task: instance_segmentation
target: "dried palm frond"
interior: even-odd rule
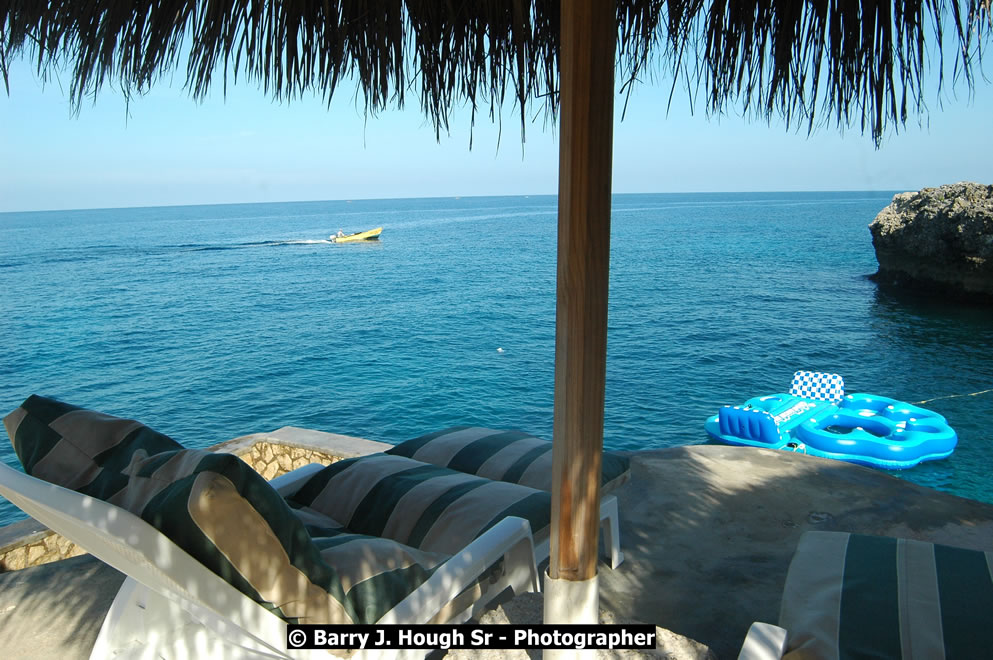
[[[218,76],[224,85],[243,76],[280,100],[315,92],[329,102],[342,80],[356,80],[368,114],[403,102],[414,87],[423,110],[439,132],[446,129],[452,107],[470,105],[473,119],[481,105],[494,117],[509,95],[519,107],[523,131],[529,106],[538,103],[553,120],[558,105],[559,3],[552,0],[183,0],[7,0],[0,4],[0,68],[7,83],[9,63],[28,54],[42,75],[54,67],[71,70],[70,94],[76,105],[112,80],[128,95],[146,91],[162,75],[185,67],[186,85],[195,98],[202,98]],[[841,126],[856,125],[879,141],[888,123],[903,124],[910,112],[923,110],[924,77],[934,68],[940,85],[945,71],[945,50],[955,48],[954,74],[972,84],[992,27],[989,0],[667,0],[617,0],[618,69],[625,84],[633,82],[650,63],[692,86],[704,86],[710,112],[722,113],[733,101],[767,116],[779,114],[790,124],[827,115]],[[928,63],[928,43],[938,64]],[[944,38],[950,24],[954,45]]]

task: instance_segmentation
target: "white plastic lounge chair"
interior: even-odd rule
[[[441,548],[419,549],[385,537],[354,532],[319,510],[291,506],[272,485],[235,456],[188,449],[139,423],[74,407],[34,395],[3,420],[27,474],[0,465],[0,492],[26,512],[128,576],[104,624],[93,656],[162,654],[166,657],[238,656],[292,657],[285,647],[286,621],[306,623],[415,623],[463,620],[508,586],[516,591],[538,588],[532,537],[528,521],[503,515],[476,533]],[[307,474],[291,474],[274,484],[284,489]],[[351,495],[344,490],[334,493],[346,499]]]
[[[0,464],[0,493],[31,516],[128,576],[106,617],[91,655],[93,659],[119,656],[208,657],[258,657],[287,658],[305,655],[286,648],[286,622],[230,585],[142,519],[117,506],[41,480]],[[527,521],[507,517],[437,568],[425,582],[379,619],[377,623],[428,623],[461,593],[493,569],[502,558],[501,573],[485,592],[489,598],[509,587],[515,591],[538,590],[538,578],[533,559],[533,545]],[[446,618],[450,621],[464,621],[485,601],[480,599],[464,610]],[[285,486],[300,474],[275,485]]]
[[[534,538],[535,560],[539,566],[549,557],[551,500],[549,493],[522,485],[485,478],[395,455],[379,453],[341,461],[328,466],[306,466],[285,477],[294,479],[279,486],[279,492],[293,505],[316,510],[355,532],[389,538],[420,550],[450,553],[502,517],[517,516],[528,520]],[[623,561],[619,540],[617,499],[611,495],[601,499],[600,515],[605,549],[613,569]]]
[[[524,432],[496,430],[482,427],[456,426],[423,435],[399,444],[384,453],[404,457],[492,480],[515,484],[547,492],[551,491],[553,444]],[[609,493],[625,483],[630,476],[630,459],[615,452],[603,452],[601,482],[601,532],[611,568],[615,569],[624,561],[620,546],[618,507],[616,498]],[[549,556],[548,541],[532,524],[539,564]]]

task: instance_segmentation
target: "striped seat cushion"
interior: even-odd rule
[[[495,480],[518,484],[540,490],[551,491],[552,467],[552,443],[519,431],[501,431],[478,427],[457,426],[406,441],[388,450],[388,454],[410,457],[416,460]],[[630,462],[628,458],[611,452],[603,452],[601,490],[605,495],[626,481],[630,474]]]
[[[140,517],[241,592],[288,621],[310,623],[373,623],[423,583],[449,556],[439,553],[423,552],[389,540],[350,533],[335,520],[320,512],[291,507],[258,473],[236,456],[199,450],[173,449],[146,455],[148,448],[180,446],[175,442],[136,423],[78,409],[35,397],[3,420],[28,474],[114,504]],[[138,450],[136,433],[152,440]],[[87,438],[86,450],[76,451],[78,438]],[[120,473],[108,466],[121,466]],[[114,441],[122,437],[134,441]],[[125,455],[114,455],[115,448]]]
[[[906,539],[866,536],[837,532],[807,532],[802,536],[788,572],[779,624],[789,632],[787,657],[833,659],[861,657],[918,659],[990,657],[993,649],[993,554]]]
[[[435,569],[451,557],[445,554],[420,551],[388,539],[353,533],[332,519],[309,508],[289,503],[293,513],[301,522],[320,553],[321,558],[328,566],[333,566],[350,601],[362,610],[357,613],[361,622],[373,622],[377,621],[431,575]],[[463,610],[479,597],[482,590],[477,581],[435,618],[437,622],[447,622],[447,615]]]
[[[529,520],[536,545],[548,538],[551,506],[549,493],[514,484],[486,479],[404,457],[384,454],[374,454],[333,463],[315,474],[289,499],[294,506],[304,506],[342,522],[349,531],[391,539],[424,551],[454,554],[496,523],[511,515]]]

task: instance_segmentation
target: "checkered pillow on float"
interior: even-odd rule
[[[844,381],[840,375],[828,373],[804,371],[797,371],[794,375],[789,393],[790,395],[809,399],[838,402],[844,397]]]

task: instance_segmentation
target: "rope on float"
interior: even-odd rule
[[[993,392],[993,388],[985,390],[966,394],[956,394],[937,397],[921,401],[913,402],[916,405],[928,403],[932,401],[944,399],[955,398],[969,396],[975,396],[988,393]]]

